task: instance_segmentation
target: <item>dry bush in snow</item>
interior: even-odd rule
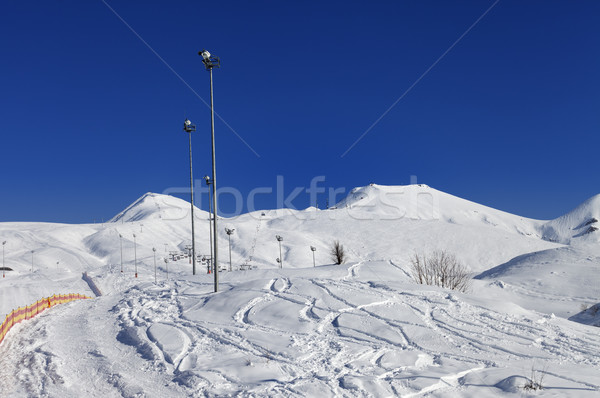
[[[333,242],[330,252],[331,259],[333,260],[335,264],[343,264],[346,260],[347,258],[343,245],[337,240]]]
[[[468,269],[458,261],[454,255],[442,250],[438,250],[426,255],[415,254],[411,260],[411,274],[413,278],[417,283],[422,284],[438,286],[455,290],[462,292],[466,292],[471,287],[471,275]]]

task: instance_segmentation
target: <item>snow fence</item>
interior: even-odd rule
[[[81,294],[65,294],[63,295],[54,295],[50,297],[44,298],[31,305],[13,310],[6,317],[0,328],[0,344],[1,344],[9,330],[15,325],[21,322],[21,321],[31,319],[45,310],[53,306],[81,299],[90,299],[92,298]]]

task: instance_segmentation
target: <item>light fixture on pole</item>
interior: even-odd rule
[[[192,246],[192,271],[194,276],[196,273],[195,250],[195,241],[194,218],[194,190],[193,183],[192,160],[192,146],[191,133],[196,131],[196,126],[192,124],[190,120],[186,119],[184,122],[183,130],[188,133],[189,141],[189,147],[190,169],[190,184],[191,206],[191,212]]]
[[[2,263],[3,273],[3,278],[5,278],[5,244],[8,242],[4,241],[2,243],[3,251],[3,255],[2,259],[3,259]]]
[[[123,273],[123,249],[122,240],[122,236],[123,235],[119,234],[120,242],[120,248],[121,266],[121,273]]]
[[[209,176],[205,176],[204,179],[208,187],[209,203],[209,211],[208,215],[209,219],[209,238],[210,256],[208,269],[208,273],[210,273],[212,269],[212,263],[214,256],[213,252],[214,248],[213,243],[213,239],[212,216],[212,208],[211,195],[210,186],[212,182]]]
[[[232,267],[231,248],[231,236],[235,230],[235,229],[224,228],[228,236],[229,240],[229,260],[230,265],[229,269],[230,273],[232,271]]]
[[[139,277],[138,276],[137,267],[137,249],[136,236],[137,235],[133,234],[134,242],[134,255],[135,273],[135,278]]]
[[[216,169],[215,146],[214,123],[214,108],[213,85],[213,68],[220,68],[220,61],[219,57],[212,55],[206,50],[203,50],[199,52],[206,69],[210,74],[210,85],[211,117],[211,132],[212,154],[212,179],[213,219],[213,231],[214,239],[213,243],[214,247],[214,260],[213,258],[215,272],[214,273],[214,291],[218,292],[218,245],[217,222],[217,208],[216,185]]]
[[[156,257],[156,248],[153,247],[152,250],[153,250],[154,262],[155,278],[155,285],[157,282],[157,274]]]
[[[283,269],[283,262],[281,246],[281,241],[283,241],[283,237],[276,235],[276,240],[278,241],[279,245],[279,249],[280,255],[278,261],[281,269],[282,267]]]
[[[312,250],[313,258],[313,267],[316,267],[315,257],[316,247],[312,246],[310,246],[311,252]]]

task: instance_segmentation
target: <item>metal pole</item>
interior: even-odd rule
[[[120,246],[121,264],[121,273],[123,273],[123,249],[122,240],[122,236],[123,235],[119,234],[120,242]]]
[[[218,268],[218,245],[217,222],[217,208],[216,185],[216,169],[215,146],[214,123],[214,112],[213,89],[213,85],[212,66],[210,69],[210,87],[211,109],[211,130],[212,152],[212,184],[213,216],[214,214],[213,226],[214,242],[213,240],[214,250],[214,265],[215,269],[214,276],[214,292],[218,292],[218,283],[219,285],[218,277],[219,273]]]
[[[155,276],[155,285],[157,282],[157,273],[156,256],[156,248],[151,249],[153,250],[154,260]]]
[[[32,259],[31,268],[31,272],[33,272],[34,260],[34,250],[31,250]]]
[[[283,262],[281,246],[281,240],[278,240],[279,244],[280,258],[279,256],[280,260],[280,268],[283,268]]]
[[[138,276],[137,267],[137,263],[136,240],[136,236],[137,235],[133,234],[134,242],[134,255],[135,273],[135,278],[139,277]]]
[[[166,258],[164,259],[166,270],[166,275],[168,281],[169,278],[168,263],[168,259]]]
[[[315,256],[315,251],[312,251],[313,257],[313,267],[316,267]]]
[[[209,215],[208,213],[209,221],[209,233],[210,251],[209,268],[209,272],[214,270],[213,266],[214,254],[213,238],[212,219],[212,202],[210,188],[210,184],[211,183],[207,182],[207,185],[209,185]]]
[[[228,233],[229,241],[229,252],[230,264],[229,271],[232,272],[232,264],[231,247],[231,233]]]
[[[192,240],[192,265],[193,275],[197,274],[196,273],[196,269],[195,248],[195,240],[194,217],[194,192],[193,183],[192,160],[192,149],[191,132],[192,131],[188,132],[189,136],[189,145],[190,167],[190,181],[191,203],[191,218]]]
[[[2,263],[3,273],[3,278],[5,278],[5,246],[6,242],[5,240],[2,244],[3,250],[3,255],[2,259],[3,259]]]

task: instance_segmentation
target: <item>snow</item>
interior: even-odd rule
[[[597,195],[587,200],[573,210],[566,214],[545,224],[542,229],[544,239],[558,242],[566,244],[573,242],[584,241],[597,243],[600,242],[600,233],[598,232],[600,216],[600,195]]]
[[[0,346],[0,396],[150,396],[375,396],[486,397],[535,395],[576,397],[597,396],[600,389],[600,343],[597,298],[599,252],[592,233],[582,239],[570,237],[566,231],[596,214],[596,200],[585,201],[580,210],[556,221],[533,220],[495,210],[424,186],[385,187],[376,184],[356,189],[333,209],[279,210],[259,211],[220,221],[219,228],[236,228],[231,240],[233,271],[220,272],[220,293],[213,293],[212,276],[198,263],[199,274],[193,276],[187,258],[169,263],[169,281],[163,259],[172,250],[182,250],[190,242],[189,203],[170,196],[148,193],[106,224],[83,225],[32,223],[0,223],[0,239],[6,240],[6,262],[12,269],[0,283],[0,311],[6,312],[50,294],[73,292],[94,296],[91,286],[96,284],[103,296],[57,306],[13,328]],[[410,277],[410,255],[440,248],[456,254],[475,274],[472,291],[464,293],[415,284]],[[208,215],[197,210],[197,252],[208,254]],[[347,248],[349,262],[331,266],[327,251],[336,238]],[[530,394],[522,388],[532,375],[543,375],[544,390]],[[227,234],[219,230],[221,263],[228,266]],[[283,269],[278,268],[279,247],[274,235],[282,235]],[[135,238],[139,278],[134,278],[133,233]],[[153,246],[157,249],[158,283],[154,283]],[[561,239],[548,239],[549,224]],[[317,267],[313,267],[311,246],[316,246]],[[123,246],[124,270],[121,274],[120,242]],[[249,270],[238,270],[243,263],[257,267]],[[31,250],[34,250],[34,269],[31,273]]]

